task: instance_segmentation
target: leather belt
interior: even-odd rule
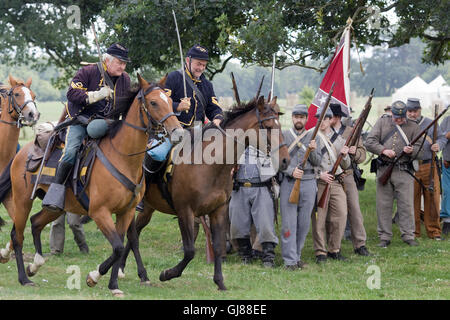
[[[419,165],[431,163],[431,159],[426,159],[428,160],[418,160]]]
[[[266,181],[268,182],[256,182],[258,183],[253,182],[253,183],[248,181],[244,182],[237,181],[237,184],[241,187],[264,187],[271,186],[271,180]]]

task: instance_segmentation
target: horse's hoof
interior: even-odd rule
[[[151,282],[148,280],[146,281],[141,281],[140,284],[141,286],[145,286],[150,287],[152,286]]]
[[[27,276],[32,277],[36,274],[36,272],[32,272],[30,268],[31,265],[28,265],[26,269]]]
[[[168,280],[167,275],[167,270],[163,270],[160,275],[159,280],[163,282],[163,281],[167,281]]]
[[[122,298],[124,297],[124,293],[120,290],[118,289],[114,289],[112,290],[111,291],[112,295],[117,298]]]
[[[118,278],[121,279],[125,278],[125,274],[122,269],[123,268],[119,268],[118,274]]]
[[[86,284],[90,287],[95,287],[97,283],[98,282],[94,281],[94,278],[93,280],[89,274],[88,275],[86,279]]]
[[[30,281],[23,283],[23,286],[31,287],[35,287],[36,285],[34,282]]]
[[[0,263],[4,264],[8,262],[10,259],[10,257],[9,256],[5,257],[4,257],[0,255]]]
[[[218,288],[219,291],[226,291],[227,289],[223,284],[221,285],[219,285]]]

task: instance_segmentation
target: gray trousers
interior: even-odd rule
[[[365,228],[363,222],[364,222],[360,207],[359,200],[359,193],[352,173],[344,177],[344,189],[347,197],[347,201],[348,213],[347,219],[350,223],[351,237],[354,249],[365,246],[366,242],[366,233]]]
[[[315,203],[317,191],[317,183],[315,179],[301,181],[300,194],[298,204],[293,204],[289,203],[289,199],[295,180],[288,181],[285,177],[281,183],[280,194],[280,204],[282,225],[281,240],[281,251],[283,260],[285,265],[294,265],[301,260],[301,253],[304,246],[307,235],[309,231],[311,219],[311,214]]]
[[[398,223],[402,240],[414,240],[414,233],[415,229],[413,201],[414,189],[414,178],[406,172],[394,167],[390,178],[385,186],[378,182],[378,178],[383,175],[387,167],[387,165],[378,169],[377,176],[376,199],[376,208],[378,220],[378,225],[377,229],[380,240],[391,240],[393,235],[392,230],[392,216],[394,199],[397,199],[397,210],[399,218],[399,222]]]
[[[230,227],[230,233],[231,239],[235,239],[250,238],[250,233],[252,221],[256,229],[256,234],[260,243],[269,242],[278,244],[278,240],[274,226],[275,212],[272,198],[267,187],[240,187],[239,191],[233,191],[229,205]]]
[[[50,249],[52,253],[62,253],[64,249],[65,235],[65,219],[67,216],[67,222],[72,231],[74,235],[74,239],[77,244],[79,248],[86,245],[85,235],[83,227],[80,221],[81,215],[68,212],[63,214],[57,219],[52,223],[50,233]]]

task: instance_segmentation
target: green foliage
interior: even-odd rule
[[[316,94],[316,90],[309,86],[305,86],[301,91],[299,94],[300,98],[300,104],[304,104],[308,106],[309,107],[314,98],[315,94]]]
[[[364,75],[360,72],[358,60],[352,59],[351,67],[351,89],[362,95],[367,95],[371,88],[376,88],[376,96],[391,96],[395,89],[401,87],[417,75],[421,76],[427,82],[431,81],[440,74],[448,81],[450,78],[450,62],[438,66],[421,63],[421,53],[427,45],[416,38],[411,40],[410,43],[394,48],[375,48],[371,56],[362,59],[362,63],[365,73]]]
[[[120,41],[129,48],[132,62],[128,67],[129,72],[142,68],[155,74],[161,74],[179,67],[179,53],[171,9],[176,11],[184,53],[195,43],[201,43],[210,49],[211,62],[208,66],[208,73],[211,78],[223,71],[230,58],[239,59],[244,66],[256,65],[271,66],[273,53],[278,52],[277,69],[293,65],[320,70],[324,70],[349,16],[353,19],[353,33],[361,50],[367,45],[372,46],[386,44],[394,48],[409,42],[412,37],[418,37],[427,44],[421,51],[423,62],[437,64],[442,63],[449,59],[448,16],[450,2],[434,0],[397,1],[379,0],[346,1],[342,0],[266,1],[251,0],[239,1],[217,0],[175,1],[145,0],[73,1],[30,1],[4,0],[0,5],[0,61],[5,65],[31,63],[35,69],[41,70],[51,64],[66,71],[53,82],[60,88],[64,88],[82,60],[97,61],[97,54],[90,31],[91,21],[98,21],[104,28],[99,32],[103,50],[114,41]],[[66,8],[71,5],[77,5],[80,9],[81,25],[79,29],[69,28],[66,23],[71,17]],[[381,14],[373,15],[368,8],[377,5]],[[43,56],[49,57],[44,64],[37,61]],[[395,19],[387,19],[385,12],[394,15]]]
[[[59,90],[54,87],[51,80],[57,77],[58,73],[54,67],[52,67],[40,72],[32,70],[27,65],[12,66],[0,65],[0,81],[4,83],[8,83],[8,76],[10,73],[13,77],[26,80],[30,77],[32,78],[32,83],[31,88],[36,95],[37,101],[66,101],[66,95],[67,85],[63,90]]]

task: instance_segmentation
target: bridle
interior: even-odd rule
[[[22,112],[25,107],[28,103],[32,102],[36,104],[34,100],[27,100],[21,105],[19,105],[14,97],[13,93],[16,88],[21,87],[26,85],[22,84],[14,86],[5,93],[1,94],[3,98],[9,97],[8,98],[8,112],[15,121],[11,122],[3,120],[0,119],[0,122],[3,123],[10,125],[17,126],[17,128],[20,128],[25,125],[22,123],[24,118]],[[17,118],[11,114],[15,111],[17,115]]]
[[[124,120],[124,124],[141,131],[143,131],[148,135],[155,132],[162,130],[164,122],[171,116],[176,116],[174,112],[169,112],[158,121],[153,118],[148,110],[149,110],[149,106],[145,97],[147,95],[154,90],[164,90],[157,86],[149,86],[146,90],[142,89],[138,92],[137,97],[140,102],[140,111],[139,115],[142,126],[140,127],[129,123]],[[144,121],[143,114],[145,114],[148,121],[148,125],[146,125]]]
[[[123,119],[124,124],[137,130],[145,132],[147,136],[160,132],[164,132],[165,136],[168,134],[163,125],[168,118],[172,116],[176,116],[174,112],[169,112],[165,115],[158,121],[154,119],[151,115],[149,111],[149,106],[145,97],[154,90],[164,90],[157,86],[149,86],[145,91],[142,87],[136,96],[140,102],[140,109],[139,116],[142,126],[137,126],[128,122]],[[133,156],[141,154],[146,152],[151,149],[147,148],[143,151],[127,154],[123,154],[113,146],[111,138],[110,143],[115,151],[122,155]],[[148,125],[146,125],[144,120],[143,113],[147,117]]]
[[[278,118],[276,115],[272,115],[261,119],[260,113],[258,108],[256,108],[256,114],[260,130],[261,129],[271,130],[272,128],[264,126],[264,122],[270,120],[275,119],[273,120],[278,120]],[[286,146],[288,145],[283,141],[283,143],[279,144],[278,147],[273,150],[272,150],[270,142],[268,143],[269,149],[268,151],[270,155],[271,154],[277,152],[281,147]],[[270,111],[271,111],[276,114],[276,111],[271,107],[269,107]],[[267,113],[269,112],[264,112],[263,115]]]
[[[265,120],[266,121],[274,119],[274,120],[278,120],[277,116],[275,115],[268,116],[263,118],[261,118],[261,114],[258,109],[257,107],[255,110],[259,127],[261,129],[271,130],[273,128],[267,127],[264,124]],[[234,137],[230,137],[230,135],[220,126],[216,126],[219,131],[226,136],[226,137],[231,138],[237,143],[243,145],[234,135]],[[269,156],[270,155],[278,151],[281,147],[286,146],[288,145],[284,142],[278,145],[278,147],[273,150],[271,150],[271,146],[269,141],[268,144],[269,148],[268,152]],[[276,114],[276,112],[271,106],[269,110]],[[257,153],[264,154],[259,149],[255,149],[259,152]],[[268,113],[270,112],[263,112],[263,115]]]

